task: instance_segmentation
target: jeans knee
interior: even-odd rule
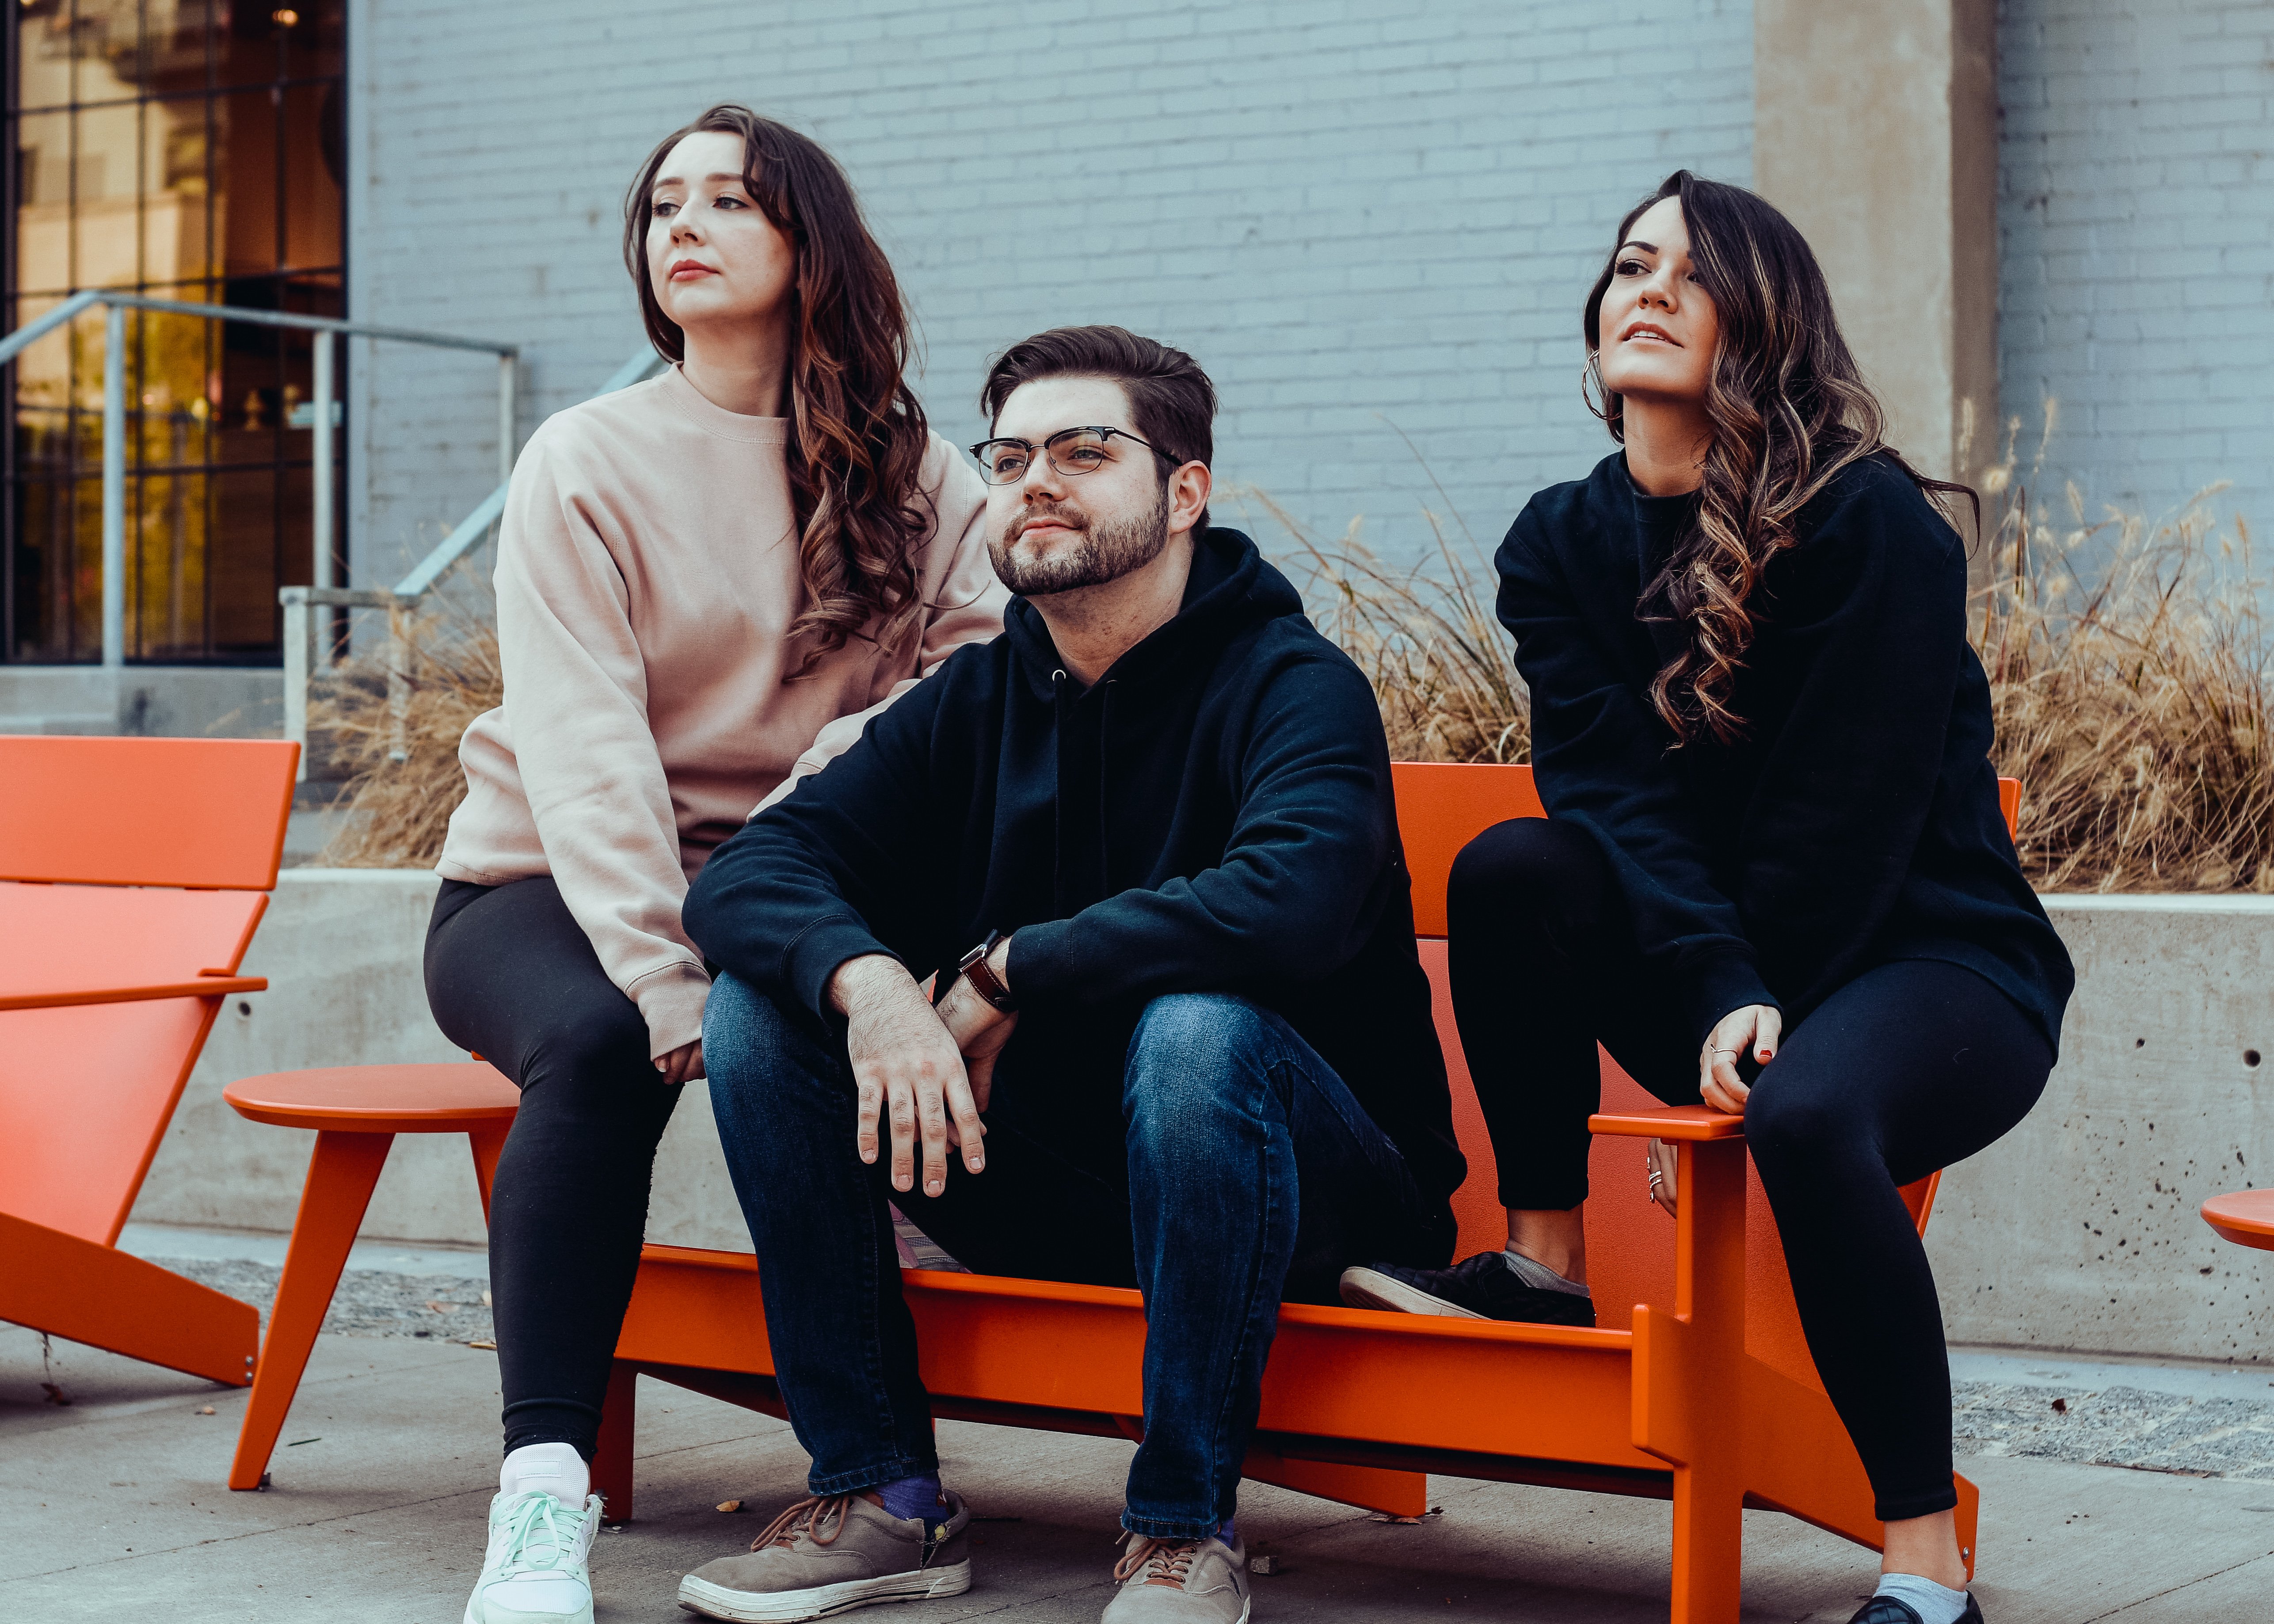
[[[1246,1068],[1239,1064],[1262,1049],[1275,1034],[1274,1018],[1249,1000],[1228,993],[1169,994],[1151,1000],[1140,1018],[1128,1048],[1124,1079],[1125,1114],[1131,1117],[1171,1118],[1179,1111],[1205,1106]]]
[[[794,1041],[796,1030],[791,1016],[769,995],[729,974],[721,974],[714,982],[704,1009],[703,1033],[704,1066],[712,1083],[734,1089],[759,1085],[779,1069],[777,1062]]]

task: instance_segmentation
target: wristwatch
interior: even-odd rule
[[[958,974],[968,981],[977,993],[1001,1013],[1016,1013],[1018,1005],[1010,991],[990,966],[988,959],[993,950],[1005,939],[1002,931],[991,929],[987,937],[964,955],[958,966]]]

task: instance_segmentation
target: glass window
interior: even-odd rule
[[[79,289],[119,288],[188,302],[344,316],[343,0],[311,0],[290,7],[221,0],[19,0],[8,47],[8,112],[17,161],[6,171],[6,328],[13,330]],[[169,663],[268,664],[281,657],[277,587],[312,581],[312,339],[305,333],[139,312],[128,315],[127,659]],[[8,373],[11,431],[5,443],[0,659],[53,664],[100,658],[102,426],[104,320],[99,310],[26,350]],[[335,477],[335,543],[344,552],[344,478]],[[343,462],[345,437],[335,428],[334,464]]]

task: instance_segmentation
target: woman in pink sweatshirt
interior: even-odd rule
[[[523,1102],[495,1174],[490,1252],[508,1455],[469,1623],[591,1619],[584,1559],[597,1517],[587,1479],[614,1345],[638,1264],[655,1148],[686,1081],[703,1076],[700,1034],[710,977],[681,926],[681,901],[708,854],[755,809],[854,741],[863,722],[961,645],[999,634],[1005,598],[983,545],[984,485],[927,421],[906,380],[907,318],[893,274],[834,161],[811,140],[739,107],[719,106],[660,144],[628,196],[625,250],[650,338],[674,366],[659,379],[565,410],[541,425],[518,459],[502,525],[495,578],[505,702],[471,724],[460,748],[469,792],[451,820],[425,959],[429,1002],[444,1033],[517,1080]]]

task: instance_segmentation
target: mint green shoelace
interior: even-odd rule
[[[538,1492],[524,1494],[511,1512],[510,1533],[506,1557],[498,1575],[502,1579],[525,1572],[546,1572],[560,1568],[570,1561],[576,1536],[584,1513],[569,1509],[554,1496]],[[531,1549],[538,1538],[539,1522],[547,1550],[541,1560]],[[564,1520],[569,1524],[565,1533],[560,1522]]]

